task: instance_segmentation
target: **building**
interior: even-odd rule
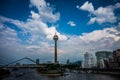
[[[113,58],[113,53],[108,51],[99,51],[95,53],[98,63],[101,59],[108,58]]]
[[[97,61],[97,67],[102,68],[109,68],[109,59],[112,58],[113,58],[113,53],[108,51],[100,51],[95,53]]]
[[[83,60],[81,63],[81,68],[85,68],[84,64],[85,64]]]
[[[119,66],[116,67],[120,68],[120,49],[116,49],[118,50],[113,51],[113,55],[114,63],[117,63],[115,64]]]
[[[84,68],[90,68],[90,63],[91,65],[90,60],[90,55],[87,51],[84,55]]]
[[[101,59],[99,62],[99,68],[105,68],[104,59]]]
[[[84,61],[82,63],[82,67],[84,68],[91,68],[96,66],[96,60],[93,56],[93,55],[87,52],[84,54]],[[84,66],[85,67],[83,67],[83,66]]]
[[[91,67],[96,67],[96,58],[92,56],[94,55],[91,54],[91,59],[90,57],[91,61]]]
[[[54,42],[55,40],[55,45],[54,58],[54,63],[56,64],[60,63],[57,61],[57,45],[58,35],[57,37],[56,32],[54,36],[53,37]]]
[[[66,64],[70,64],[70,61],[69,58],[66,62]]]
[[[39,59],[36,59],[36,64],[40,64],[39,61]]]

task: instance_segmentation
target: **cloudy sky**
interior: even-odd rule
[[[58,60],[62,63],[66,62],[67,58],[71,61],[83,60],[83,55],[86,51],[93,54],[97,51],[105,50],[106,51],[112,51],[117,49],[120,48],[120,0],[66,0],[0,0],[0,63],[1,65],[24,57],[29,57],[33,59],[39,58],[41,62],[52,61],[54,60],[54,44],[53,37],[55,33],[56,32],[59,37],[58,44]]]

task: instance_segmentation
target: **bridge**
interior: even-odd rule
[[[22,58],[18,60],[13,61],[9,63],[2,66],[0,67],[3,68],[33,68],[44,67],[44,66],[39,64],[35,61],[30,58],[26,57],[25,57],[23,58]],[[10,65],[16,63],[20,61],[25,60],[26,59],[34,63],[35,64],[19,64],[17,65],[18,64],[14,65]]]
[[[34,68],[45,67],[43,65],[33,64],[25,64],[21,65],[11,65],[5,67],[7,68]]]

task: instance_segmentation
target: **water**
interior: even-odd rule
[[[115,77],[107,75],[93,74],[87,74],[73,73],[69,73],[69,75],[62,76],[56,77],[50,77],[40,74],[34,69],[20,69],[17,71],[12,71],[10,76],[3,79],[4,80],[120,80],[120,78]],[[25,73],[21,76],[15,77],[20,73]]]

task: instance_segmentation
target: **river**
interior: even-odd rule
[[[94,74],[89,73],[85,74],[84,72],[84,74],[76,73],[69,73],[69,75],[67,75],[56,77],[50,77],[40,74],[34,69],[18,69],[18,71],[11,71],[11,75],[10,76],[3,79],[4,80],[120,80],[120,76],[119,78],[117,77],[110,76],[108,75]],[[25,73],[20,76],[17,75],[21,73]]]

